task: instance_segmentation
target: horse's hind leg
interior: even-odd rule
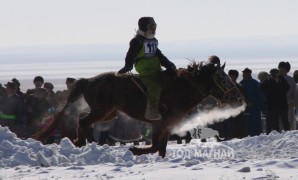
[[[171,134],[170,130],[165,130],[162,134],[159,140],[159,145],[158,149],[159,151],[159,155],[163,158],[165,157],[166,153],[166,149],[168,140]]]
[[[99,106],[101,107],[96,109],[91,109],[91,112],[86,116],[80,119],[78,125],[77,134],[77,138],[75,141],[75,145],[79,146],[80,147],[86,145],[86,139],[90,142],[94,141],[91,125],[96,122],[104,121],[105,120],[110,117],[113,112],[111,107],[107,105],[103,106]]]
[[[107,144],[108,142],[110,131],[113,127],[115,121],[115,117],[117,117],[117,113],[118,112],[114,111],[110,113],[106,113],[109,115],[104,118],[104,119],[102,118],[98,119],[98,116],[95,120],[94,123],[99,121],[103,122],[103,121],[105,122],[104,129],[103,131],[99,132],[98,131],[94,133],[100,133],[100,137],[98,141],[99,146],[100,145]],[[88,142],[92,142],[96,141],[94,139],[93,129],[87,131],[88,134],[86,136]]]
[[[99,145],[103,145],[109,143],[107,142],[109,137],[110,131],[102,131],[104,132],[100,132],[100,137],[98,143]]]
[[[80,114],[80,116],[78,124],[77,133],[77,137],[74,141],[74,143],[75,145],[80,147],[86,145],[86,140],[87,136],[86,138],[87,133],[86,133],[87,131],[83,129],[87,126],[84,126],[84,122],[92,121],[92,117],[93,118],[91,113],[87,114]],[[87,127],[87,128],[91,128],[89,127]]]

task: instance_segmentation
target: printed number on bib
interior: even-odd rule
[[[155,55],[157,49],[158,43],[155,41],[146,41],[148,42],[144,42],[145,54],[145,56],[149,57]]]

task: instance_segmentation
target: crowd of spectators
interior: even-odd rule
[[[234,117],[207,126],[218,131],[221,137],[227,140],[234,138],[242,138],[248,136],[255,136],[264,133],[268,134],[274,130],[279,132],[297,129],[295,112],[294,108],[298,109],[298,90],[297,86],[298,80],[298,71],[295,71],[293,77],[289,77],[288,73],[291,67],[289,62],[280,62],[277,67],[272,69],[268,72],[262,71],[258,73],[258,81],[252,77],[252,70],[248,68],[242,69],[242,79],[238,84],[237,80],[239,76],[239,72],[236,70],[229,70],[228,74],[230,78],[235,84],[239,90],[243,93],[247,105],[245,111],[236,117]],[[199,113],[195,109],[194,114]]]
[[[291,68],[290,62],[280,62],[277,67],[272,69],[268,72],[262,71],[258,73],[258,81],[252,77],[252,70],[246,67],[242,72],[243,79],[238,83],[236,81],[240,73],[236,70],[230,70],[228,74],[232,80],[242,92],[245,98],[247,105],[245,111],[236,117],[228,119],[222,122],[216,123],[209,126],[212,128],[219,131],[219,134],[226,139],[241,138],[248,136],[254,136],[263,133],[269,134],[270,132],[274,130],[278,132],[297,129],[295,110],[295,107],[297,113],[298,105],[298,70],[294,71],[293,78],[288,74]]]
[[[66,90],[54,92],[54,85],[49,82],[44,82],[44,78],[40,76],[36,76],[33,80],[34,85],[34,89],[28,89],[24,94],[20,89],[20,83],[18,79],[14,78],[3,86],[0,86],[0,126],[6,126],[20,138],[25,139],[32,136],[35,133],[42,128],[48,125],[53,119],[55,112],[59,111],[65,104],[69,93],[73,83],[75,82],[75,78],[66,78]],[[69,124],[63,124],[48,138],[46,143],[51,143],[60,140],[61,137],[68,137],[70,133],[64,133],[69,129],[75,133],[76,125],[76,121],[77,117],[71,116],[73,122],[71,127]]]

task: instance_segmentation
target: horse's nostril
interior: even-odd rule
[[[241,105],[243,102],[242,98],[239,97],[238,100],[238,101]]]

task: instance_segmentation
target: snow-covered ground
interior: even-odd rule
[[[169,142],[166,158],[162,158],[155,154],[151,154],[135,156],[127,149],[133,145],[128,143],[126,146],[99,146],[94,143],[90,144],[81,148],[75,148],[68,138],[62,139],[60,144],[43,145],[39,142],[32,139],[22,140],[19,139],[5,127],[0,127],[0,179],[107,179],[196,179],[253,179],[257,180],[262,179],[298,179],[298,131],[292,131],[284,132],[280,134],[274,131],[268,135],[263,135],[241,139],[235,139],[218,143],[211,139],[206,143],[202,143],[197,140],[192,140],[190,144],[184,144],[178,145],[174,142]]]

